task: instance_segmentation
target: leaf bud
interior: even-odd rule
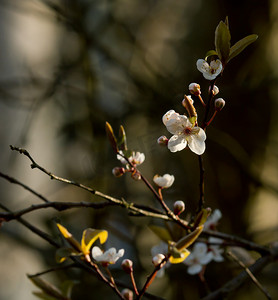
[[[183,98],[182,105],[184,106],[188,113],[189,117],[189,119],[195,119],[196,121],[197,113],[193,104],[193,100],[192,100],[191,96],[184,95],[184,100]],[[194,122],[195,124],[195,121]]]
[[[168,138],[165,136],[161,136],[157,139],[157,143],[161,146],[167,146],[168,144]]]
[[[121,266],[124,271],[129,274],[132,272],[133,272],[133,262],[129,259],[124,259],[122,262]]]
[[[179,200],[175,202],[174,205],[174,214],[177,215],[181,214],[185,209],[185,205],[183,201]]]
[[[126,171],[125,168],[121,167],[116,167],[112,169],[112,174],[116,177],[120,177],[124,174],[125,174]]]
[[[164,259],[165,259],[165,255],[161,254],[157,254],[153,257],[152,262],[154,265],[156,267],[161,264]]]
[[[220,111],[222,110],[225,105],[225,102],[223,98],[219,98],[217,99],[216,99],[214,103],[215,107],[215,110],[219,112]]]
[[[196,96],[199,96],[201,94],[200,85],[196,83],[192,83],[189,85],[189,89],[190,93]]]
[[[122,290],[121,294],[125,300],[133,300],[133,292],[129,289],[126,288]]]

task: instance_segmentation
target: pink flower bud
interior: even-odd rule
[[[124,271],[129,274],[133,271],[133,262],[129,259],[124,259],[122,262],[121,266]]]
[[[125,288],[127,289],[123,289],[121,293],[121,294],[125,300],[133,300],[133,292],[129,289]]]
[[[152,262],[154,265],[156,267],[161,264],[164,259],[165,259],[165,255],[161,254],[158,254],[153,257]]]
[[[168,144],[168,138],[165,136],[161,136],[157,139],[157,143],[162,146],[167,146]]]
[[[185,205],[183,201],[179,200],[180,201],[176,201],[174,204],[174,214],[177,215],[181,214],[185,209]]]
[[[141,180],[141,176],[140,173],[136,172],[134,174],[133,172],[131,176],[134,180],[138,181]]]
[[[201,94],[200,85],[196,83],[192,83],[189,85],[189,89],[190,93],[196,96],[199,96]]]
[[[112,169],[112,174],[116,177],[120,177],[127,171],[122,167],[116,167]]]
[[[219,98],[217,99],[216,99],[214,104],[215,106],[215,110],[217,111],[221,111],[225,105],[225,103],[224,99],[220,98]]]

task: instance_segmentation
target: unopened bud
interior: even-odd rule
[[[193,100],[192,100],[191,96],[184,95],[184,100],[183,98],[182,105],[184,106],[188,113],[189,117],[189,119],[195,119],[196,121],[197,115],[195,108],[193,104]],[[195,121],[194,122],[195,124]]]
[[[225,105],[225,102],[223,98],[220,98],[216,99],[214,104],[215,106],[215,110],[217,111],[221,111]]]
[[[165,259],[165,255],[161,254],[158,254],[154,256],[152,260],[152,262],[154,265],[156,267],[161,264],[164,259]]]
[[[133,292],[129,289],[125,288],[127,289],[123,289],[121,293],[121,294],[125,300],[133,300]]]
[[[189,89],[190,93],[196,96],[199,96],[201,94],[200,85],[196,83],[192,83],[189,85]]]
[[[165,136],[161,136],[157,139],[157,143],[162,146],[167,146],[168,142],[168,138]]]
[[[215,85],[214,84],[212,91],[212,95],[214,96],[218,94],[219,92],[219,88]],[[209,88],[209,93],[211,90],[211,85]]]
[[[124,271],[129,274],[132,272],[133,272],[133,262],[129,259],[124,259],[122,262],[121,266]]]
[[[120,177],[127,171],[122,167],[116,167],[112,169],[112,174],[116,177]]]
[[[180,201],[176,201],[174,204],[174,214],[177,215],[181,214],[185,209],[185,205],[183,201],[179,200]]]
[[[136,172],[134,174],[133,172],[131,176],[134,180],[138,181],[141,180],[141,176],[140,173]]]

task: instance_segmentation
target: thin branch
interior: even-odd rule
[[[238,289],[246,280],[250,278],[247,272],[243,271],[237,276],[228,282],[223,286],[219,289],[213,292],[207,296],[201,299],[204,300],[211,300],[222,299],[230,293]],[[278,258],[278,248],[277,246],[273,248],[272,248],[270,254],[262,257],[257,260],[254,264],[249,267],[250,273],[255,274],[259,272],[265,267],[276,259]]]
[[[267,290],[263,287],[257,279],[252,273],[246,265],[240,260],[230,251],[228,251],[227,254],[243,268],[246,272],[250,278],[255,284],[262,292],[266,297],[267,299],[271,300],[271,297]]]
[[[28,186],[22,183],[16,179],[5,174],[1,172],[0,173],[0,177],[1,177],[7,180],[11,183],[16,184],[22,186],[22,187],[30,192],[42,200],[47,203],[51,202],[48,200],[43,196],[32,189]]]
[[[204,206],[205,201],[204,198],[205,193],[204,192],[205,187],[204,178],[205,171],[203,161],[203,159],[201,155],[198,156],[199,167],[200,179],[199,184],[199,188],[200,194],[199,203],[198,207],[197,214],[201,211]]]

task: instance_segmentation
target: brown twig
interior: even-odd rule
[[[243,268],[246,272],[250,278],[255,284],[263,293],[266,297],[267,299],[271,300],[271,297],[267,290],[263,287],[257,279],[252,273],[246,265],[240,260],[230,251],[228,251],[227,254]]]

